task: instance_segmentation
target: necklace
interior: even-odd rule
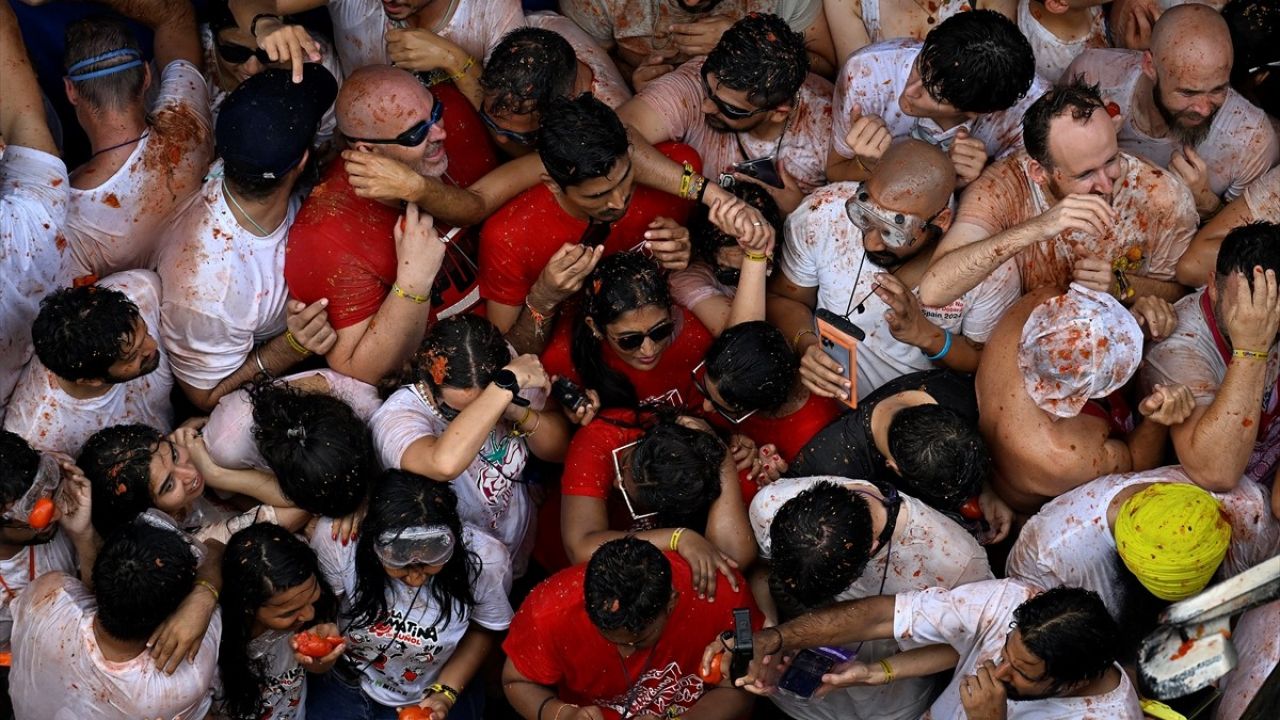
[[[260,225],[239,203],[233,194],[226,185],[224,179],[222,183],[222,190],[224,195],[230,202],[231,206],[247,219],[254,227],[258,232],[260,236],[269,236],[271,233]]]
[[[89,157],[90,160],[95,157],[101,154],[130,145],[140,142],[144,138],[148,136],[150,131],[149,128],[143,131],[138,137],[117,144],[94,152]]]
[[[784,121],[784,125],[776,143],[772,157],[776,160],[779,156],[782,144],[789,126],[792,115],[789,113]],[[735,132],[733,135],[744,162],[748,162],[752,160],[743,143],[741,137],[741,133]]]

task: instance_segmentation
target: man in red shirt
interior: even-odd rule
[[[521,352],[539,352],[548,335],[548,327],[559,306],[577,291],[600,258],[621,251],[644,248],[669,270],[686,268],[690,251],[689,232],[683,227],[693,203],[637,183],[633,153],[625,128],[613,110],[589,93],[575,98],[551,100],[540,128],[539,152],[545,169],[541,185],[534,186],[507,203],[485,222],[480,235],[481,296],[486,300],[487,316]],[[701,166],[696,152],[683,144],[658,147],[667,158],[697,170]]]
[[[344,163],[335,163],[301,208],[289,235],[284,274],[295,297],[310,302],[327,297],[330,321],[339,339],[326,358],[331,368],[371,384],[398,370],[419,344],[429,321],[471,310],[479,304],[474,234],[437,223],[411,203],[401,218],[400,203],[357,196]],[[388,66],[367,66],[349,75],[335,103],[339,128],[356,150],[395,160],[422,176],[465,188],[497,166],[497,159],[484,127],[467,100],[451,85],[438,85],[428,91],[410,72]]]
[[[504,647],[508,657],[502,678],[508,701],[527,720],[605,718],[675,717],[696,709],[699,718],[740,718],[749,715],[753,700],[745,691],[733,688],[726,677],[718,684],[705,683],[698,674],[703,649],[719,632],[733,628],[733,608],[749,608],[754,628],[763,620],[745,582],[739,577],[740,590],[734,591],[723,576],[713,600],[697,599],[688,564],[675,552],[663,553],[650,543],[631,537],[602,544],[588,563],[563,570],[533,590],[513,619]]]

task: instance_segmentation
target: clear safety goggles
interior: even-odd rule
[[[414,527],[398,531],[388,531],[381,534],[374,543],[374,550],[381,563],[390,567],[401,568],[413,565],[426,565],[435,566],[444,565],[453,555],[456,543],[456,539],[452,531],[445,525],[436,525]]]
[[[31,486],[1,517],[6,521],[25,524],[38,531],[47,528],[52,520],[52,512],[32,513],[43,500],[53,503],[62,481],[62,473],[57,459],[47,454],[41,454],[38,470]]]
[[[860,191],[848,199],[845,207],[847,216],[853,224],[865,233],[878,229],[885,245],[892,248],[904,248],[914,244],[931,221],[912,215],[887,210],[872,203],[869,194],[865,189]]]
[[[205,554],[203,542],[196,541],[195,537],[182,528],[171,516],[156,508],[151,508],[137,515],[134,522],[144,524],[159,529],[171,532],[177,535],[185,542],[196,561],[197,566],[203,562]]]

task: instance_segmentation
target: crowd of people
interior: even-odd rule
[[[1190,703],[1161,702],[1137,673],[1138,649],[1168,606],[1280,555],[1280,5],[1271,0],[298,0],[10,0],[0,17],[0,719],[292,720],[748,720],[1180,719]],[[1254,698],[1280,661],[1280,600],[1246,611],[1232,630],[1237,666],[1194,700],[1201,718],[1276,717]]]

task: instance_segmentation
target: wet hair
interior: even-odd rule
[[[765,321],[753,321],[731,326],[712,342],[705,356],[705,376],[708,381],[714,382],[718,393],[726,405],[735,410],[744,411],[756,410],[773,411],[781,407],[789,395],[799,369],[799,362],[780,330]]]
[[[0,509],[18,500],[30,489],[38,473],[41,459],[40,453],[33,449],[27,441],[20,436],[8,430],[0,430]]]
[[[678,424],[673,417],[663,417],[643,434],[631,456],[630,464],[637,498],[642,507],[659,512],[659,527],[689,527],[696,530],[705,528],[710,507],[720,494],[720,467],[725,455],[725,446],[715,435]]]
[[[1030,89],[1035,77],[1035,58],[1029,42],[1014,22],[993,10],[975,10],[956,14],[943,21],[926,35],[919,56],[919,72],[923,86],[934,99],[951,105],[961,112],[988,113],[1006,110],[1020,100]]]
[[[128,49],[141,53],[137,40],[128,25],[120,18],[103,15],[97,15],[78,20],[67,26],[65,33],[64,70],[84,60],[117,50]],[[105,110],[123,110],[142,100],[146,66],[138,66],[129,69],[73,82],[77,93],[94,108]],[[92,72],[128,62],[128,57],[115,57],[81,68],[78,72]]]
[[[97,557],[92,573],[93,589],[97,604],[97,618],[103,628],[111,637],[126,641],[145,641],[156,628],[173,614],[192,589],[196,580],[197,561],[187,541],[176,532],[137,521],[125,523],[108,537]]]
[[[626,537],[603,543],[593,554],[587,564],[583,583],[586,611],[591,622],[602,632],[622,630],[632,633],[641,633],[664,613],[670,600],[672,591],[672,569],[670,561],[651,543],[632,537]]]
[[[261,380],[248,387],[254,421],[253,434],[257,448],[276,477],[285,496],[300,508],[313,514],[330,517],[343,517],[355,511],[367,494],[371,480],[378,472],[369,428],[342,399],[322,393],[305,393],[287,384]]]
[[[248,653],[256,614],[273,596],[300,586],[314,577],[322,595],[317,604],[317,622],[331,619],[333,615],[321,619],[321,608],[333,613],[334,599],[319,570],[316,555],[309,546],[286,529],[272,523],[256,523],[230,536],[222,562],[223,589],[221,595],[223,629],[218,660],[227,712],[235,720],[258,720],[262,710],[260,706],[270,671],[263,659],[252,659]]]
[[[1224,238],[1218,252],[1215,268],[1219,294],[1224,290],[1226,280],[1232,273],[1240,272],[1253,289],[1253,267],[1260,266],[1264,271],[1271,270],[1280,275],[1280,225],[1260,220],[1233,228]]]
[[[538,148],[547,175],[562,189],[607,175],[628,151],[629,143],[625,127],[612,109],[589,93],[584,93],[573,99],[560,97],[550,100],[541,120]]]
[[[41,299],[40,308],[32,327],[32,339],[36,355],[45,366],[57,376],[67,381],[90,380],[116,381],[109,374],[109,367],[121,359],[132,343],[140,314],[137,305],[121,291],[95,285],[59,289]]]
[[[111,426],[99,431],[90,437],[81,450],[77,463],[91,484],[92,522],[99,535],[105,537],[154,505],[150,485],[150,464],[153,453],[166,439],[160,431],[143,424]]]
[[[573,88],[577,70],[577,57],[570,43],[556,32],[541,28],[523,27],[508,32],[492,50],[481,74],[480,82],[489,104],[488,112],[492,114],[522,114],[544,110],[553,99],[566,97]]]
[[[1059,685],[1068,685],[1101,677],[1119,657],[1120,630],[1097,593],[1079,588],[1060,587],[1048,590],[1024,602],[1014,610],[1013,617],[1026,648],[1045,664],[1045,675]]]
[[[421,346],[410,362],[410,382],[424,382],[434,395],[443,387],[462,389],[483,387],[490,383],[494,374],[512,361],[511,351],[501,332],[487,319],[471,314],[454,316],[438,322],[429,330]]]
[[[385,533],[395,533],[412,528],[439,524],[447,526],[453,533],[457,548],[441,571],[432,577],[424,588],[441,609],[439,617],[430,620],[433,626],[449,625],[454,615],[474,606],[476,602],[471,586],[482,570],[482,560],[468,548],[464,540],[462,522],[457,511],[457,497],[450,483],[436,482],[412,472],[392,469],[384,471],[374,489],[356,548],[356,585],[352,603],[350,627],[368,627],[387,618],[386,591],[390,580],[374,549],[374,543]]]
[[[970,498],[978,494],[989,477],[992,460],[987,446],[976,425],[953,409],[935,404],[925,404],[900,409],[889,424],[887,443],[902,479],[900,486],[905,492],[940,510],[956,511]]]
[[[873,539],[872,519],[868,500],[860,494],[830,481],[819,481],[782,505],[775,515],[770,526],[770,590],[787,616],[795,616],[829,603],[860,576],[869,560]]]
[[[691,253],[694,259],[703,261],[714,268],[718,265],[717,254],[721,248],[738,246],[737,239],[725,233],[710,220],[710,209],[704,204],[697,204],[690,213],[687,226],[690,235]],[[736,183],[728,189],[730,193],[744,200],[750,205],[760,211],[764,219],[773,229],[780,244],[783,236],[783,216],[776,202],[762,186],[749,182]],[[775,256],[780,255],[781,247],[775,247]]]
[[[585,320],[590,317],[601,334],[623,314],[651,305],[669,310],[672,306],[666,275],[654,259],[638,252],[622,252],[603,258],[584,282],[582,312],[574,325],[571,346],[571,358],[586,387],[595,389],[600,397],[602,407],[636,407],[638,399],[635,389],[624,374],[606,365],[602,338],[597,337]]]
[[[772,108],[791,100],[801,87],[809,71],[810,63],[802,34],[794,30],[777,14],[749,13],[726,30],[707,57],[701,71],[704,77],[714,72],[719,83],[729,88],[746,93],[748,101],[760,108]]]
[[[1049,130],[1051,121],[1068,113],[1073,121],[1088,122],[1096,111],[1105,109],[1105,104],[1100,95],[1096,84],[1088,84],[1078,76],[1066,84],[1053,87],[1031,104],[1023,117],[1022,123],[1025,148],[1029,156],[1046,169],[1052,169],[1054,165],[1049,149]]]

